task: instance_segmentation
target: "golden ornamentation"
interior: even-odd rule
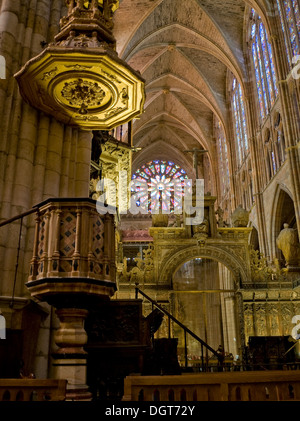
[[[15,76],[19,84],[21,94],[24,100],[34,107],[54,117],[62,123],[88,130],[108,130],[126,123],[142,113],[145,99],[144,82],[139,72],[135,72],[128,64],[119,58],[115,50],[115,40],[112,33],[112,15],[119,5],[118,0],[93,0],[89,1],[77,0],[67,0],[68,15],[60,20],[61,30],[59,34],[55,36],[55,41],[46,48],[36,57],[27,62],[24,66]]]
[[[143,250],[143,259],[140,252],[137,255],[135,259],[136,266],[129,271],[127,271],[127,262],[125,258],[123,262],[120,266],[119,275],[119,283],[128,283],[133,286],[136,283],[143,286],[146,284],[150,284],[155,281],[154,276],[154,251],[152,246],[148,246],[148,249]]]
[[[91,82],[81,79],[79,79],[70,83],[66,82],[61,92],[62,97],[67,100],[72,107],[80,107],[79,113],[87,113],[88,107],[99,107],[101,104],[105,96],[105,91],[99,86],[97,82]],[[82,108],[85,112],[81,112]]]
[[[89,130],[108,130],[127,122],[140,113],[144,103],[144,87],[140,80],[140,77],[129,70],[126,65],[120,63],[116,64],[113,58],[106,54],[103,48],[96,56],[86,53],[77,54],[73,49],[64,51],[55,47],[49,47],[36,58],[29,61],[21,71],[15,75],[20,85],[23,98],[32,105],[53,116],[63,123]]]

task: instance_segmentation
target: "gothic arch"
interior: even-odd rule
[[[290,214],[295,214],[294,204],[293,200],[293,196],[289,189],[283,184],[278,184],[275,192],[273,204],[272,208],[273,210],[272,215],[270,219],[270,224],[269,228],[270,238],[271,258],[280,257],[280,253],[276,245],[276,240],[282,228],[282,224],[285,222],[287,223],[291,223],[291,220],[282,220],[286,219],[283,213],[284,208],[288,217],[288,211],[290,208]]]
[[[249,271],[242,258],[235,255],[233,250],[230,249],[226,250],[220,247],[212,245],[206,245],[204,246],[194,246],[182,248],[178,250],[172,251],[166,256],[159,269],[159,282],[167,282],[171,280],[173,275],[180,266],[186,262],[195,258],[207,258],[218,261],[227,267],[233,275],[234,283],[238,290],[241,282],[243,283],[247,281]]]

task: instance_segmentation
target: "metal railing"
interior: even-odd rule
[[[187,333],[200,343],[201,347],[201,361],[202,371],[207,371],[208,365],[208,354],[206,351],[206,355],[204,358],[204,347],[208,351],[212,353],[217,359],[220,366],[224,365],[223,364],[223,357],[215,350],[206,343],[206,342],[193,332],[165,309],[161,306],[154,300],[138,288],[138,284],[136,284],[135,293],[135,298],[138,299],[138,294],[140,294],[147,300],[152,303],[152,307],[154,306],[164,314],[168,317],[168,331],[169,339],[171,336],[171,319],[175,323],[181,328],[183,329],[184,333],[184,339],[185,361],[185,368],[189,367],[188,366],[188,358],[187,337]]]

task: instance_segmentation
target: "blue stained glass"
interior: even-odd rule
[[[181,205],[179,199],[183,194],[184,181],[188,179],[186,172],[180,166],[170,162],[156,160],[150,162],[147,164],[142,166],[132,175],[132,179],[139,180],[147,182],[147,187],[143,185],[134,189],[138,199],[137,205],[141,206],[149,212],[157,211],[160,207],[165,211],[174,212],[175,207]],[[181,180],[183,183],[172,183],[172,179]],[[174,196],[175,187],[176,185],[176,195]]]
[[[276,163],[275,159],[275,156],[273,151],[271,151],[272,164],[274,173],[274,175],[277,171]]]
[[[285,10],[287,22],[289,30],[289,36],[291,44],[292,50],[294,56],[299,54],[297,39],[299,40],[297,32],[294,24],[293,17],[293,12],[290,6],[290,4],[288,0],[284,0],[283,3],[285,7]]]
[[[268,104],[265,85],[263,67],[260,52],[258,38],[258,36],[256,36],[256,42],[255,40],[256,45],[256,49],[258,61],[258,65],[260,78],[262,88],[264,103],[265,111],[267,115],[268,113],[268,108],[267,104]]]
[[[281,25],[282,30],[284,35],[284,40],[285,44],[286,54],[288,61],[289,65],[291,65],[291,61],[288,47],[285,28],[283,15],[281,6],[279,0],[277,0],[277,5],[280,17]]]
[[[245,150],[249,149],[248,148],[248,139],[247,135],[246,118],[245,109],[243,96],[240,84],[239,86],[239,97],[241,109],[241,116],[243,132],[243,137]]]
[[[275,69],[273,58],[272,47],[270,43],[269,44],[268,40],[267,38],[267,43],[270,60],[271,72],[272,74],[273,84],[275,91],[275,97],[277,97],[278,93],[277,79]]]
[[[147,178],[147,175],[143,172],[141,172],[141,176],[145,178]]]
[[[299,8],[297,0],[292,0],[293,7],[295,18],[296,23],[298,31],[299,33],[300,31],[300,15]]]
[[[225,194],[228,187],[229,188],[230,187],[229,180],[229,166],[228,159],[227,148],[224,131],[221,127],[221,125],[219,121],[216,126],[217,130],[217,136],[219,159],[220,166],[219,164],[220,172],[219,174],[220,178],[220,183],[222,190],[223,194]]]
[[[252,55],[255,73],[257,91],[260,108],[260,113],[261,119],[264,119],[269,112],[271,107],[274,105],[278,92],[277,80],[271,43],[269,41],[267,32],[260,18],[256,13],[256,34],[252,44]],[[277,5],[280,14],[281,12],[279,0],[277,0]],[[284,29],[284,25],[282,25],[283,31]]]
[[[252,24],[251,33],[251,38],[254,38],[255,37],[256,29],[256,24],[254,24],[256,23]]]
[[[241,140],[240,129],[238,113],[237,106],[236,95],[234,95],[233,101],[235,118],[236,136],[237,137],[238,153],[239,160],[241,163],[242,158],[241,149]]]
[[[265,70],[268,87],[268,94],[271,105],[273,105],[275,100],[275,99],[272,82],[271,68],[268,55],[268,48],[267,44],[265,31],[264,27],[262,23],[260,23],[260,29],[259,27],[261,42],[261,47],[262,45],[264,64]]]
[[[257,56],[256,51],[256,47],[254,43],[252,46],[252,51],[254,64],[256,80],[256,84],[258,93],[258,96],[260,108],[260,114],[262,119],[264,119],[265,115],[265,112],[263,100],[263,96],[260,79],[258,64]]]
[[[232,102],[233,109],[235,128],[236,137],[237,145],[237,149],[238,159],[240,163],[245,156],[248,149],[248,143],[247,128],[245,108],[242,90],[240,83],[236,83],[236,88],[234,92],[233,91]],[[224,143],[225,141],[225,135],[224,137]]]

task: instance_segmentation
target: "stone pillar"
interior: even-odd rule
[[[237,338],[236,336],[237,342],[237,347],[240,357],[244,364],[246,353],[245,355],[246,350],[245,335],[244,314],[243,301],[243,296],[241,292],[236,292],[235,295],[235,312],[236,322],[237,330],[236,328]]]
[[[76,197],[89,197],[90,170],[91,155],[92,133],[89,131],[85,131],[79,130],[77,148],[76,172],[75,193]]]
[[[91,400],[91,395],[86,384],[86,362],[87,354],[83,347],[87,342],[87,335],[84,328],[84,322],[88,314],[88,310],[73,308],[65,308],[55,310],[60,321],[60,326],[55,335],[55,342],[59,348],[57,352],[53,355],[54,361],[53,365],[54,373],[54,377],[58,379],[68,379],[66,397],[66,401],[75,400],[79,401]]]

